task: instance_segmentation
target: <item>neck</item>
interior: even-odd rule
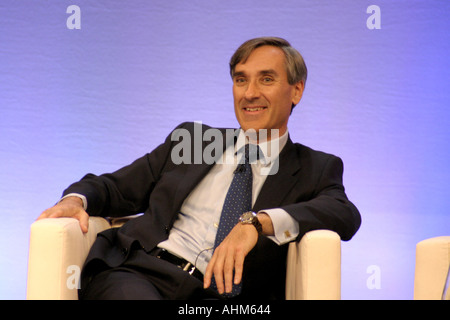
[[[247,141],[251,143],[258,144],[271,141],[271,140],[275,140],[282,136],[286,133],[287,129],[281,130],[283,129],[260,129],[257,131],[253,129],[249,129],[245,131],[243,131],[244,135],[245,136]]]

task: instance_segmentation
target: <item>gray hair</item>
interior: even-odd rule
[[[245,63],[252,51],[259,47],[267,45],[277,47],[283,50],[286,60],[285,64],[289,84],[292,85],[302,81],[304,86],[307,78],[307,67],[301,54],[294,48],[290,44],[287,40],[276,37],[261,37],[257,38],[251,39],[243,43],[236,51],[233,55],[229,63],[231,76],[233,77],[236,65],[241,62]]]

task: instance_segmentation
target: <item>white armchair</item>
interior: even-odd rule
[[[414,292],[414,300],[439,300],[441,299],[450,300],[450,290],[449,286],[450,278],[450,236],[442,236],[423,240],[416,245],[416,262],[415,269]]]
[[[98,217],[90,217],[88,234],[83,234],[76,219],[68,218],[44,219],[34,222],[31,227],[28,268],[27,299],[73,300],[78,298],[77,291],[80,272],[89,250],[98,233],[108,228],[120,226],[123,220],[112,221],[112,225],[106,219]],[[323,300],[328,299],[340,299],[341,283],[341,241],[338,235],[334,232],[326,230],[317,230],[306,233],[300,242],[290,244],[287,261],[286,298],[290,300],[299,299]]]

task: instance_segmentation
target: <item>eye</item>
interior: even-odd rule
[[[245,83],[246,81],[247,80],[243,77],[236,77],[234,80],[234,81],[237,85],[241,85]]]
[[[261,81],[266,84],[269,84],[273,82],[275,80],[271,77],[269,76],[265,76],[263,77],[262,77]]]

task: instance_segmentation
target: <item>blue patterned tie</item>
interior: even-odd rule
[[[257,155],[258,147],[255,145],[250,145],[245,145],[244,162],[239,164],[234,172],[234,176],[226,196],[223,207],[215,241],[214,250],[222,242],[232,229],[238,222],[240,216],[245,212],[251,210],[252,204],[252,171],[249,159],[253,160],[257,158],[252,155]],[[232,297],[238,295],[241,290],[241,284],[237,285],[233,285],[232,293],[224,294],[225,297]],[[212,283],[213,288],[217,289],[214,277]]]

